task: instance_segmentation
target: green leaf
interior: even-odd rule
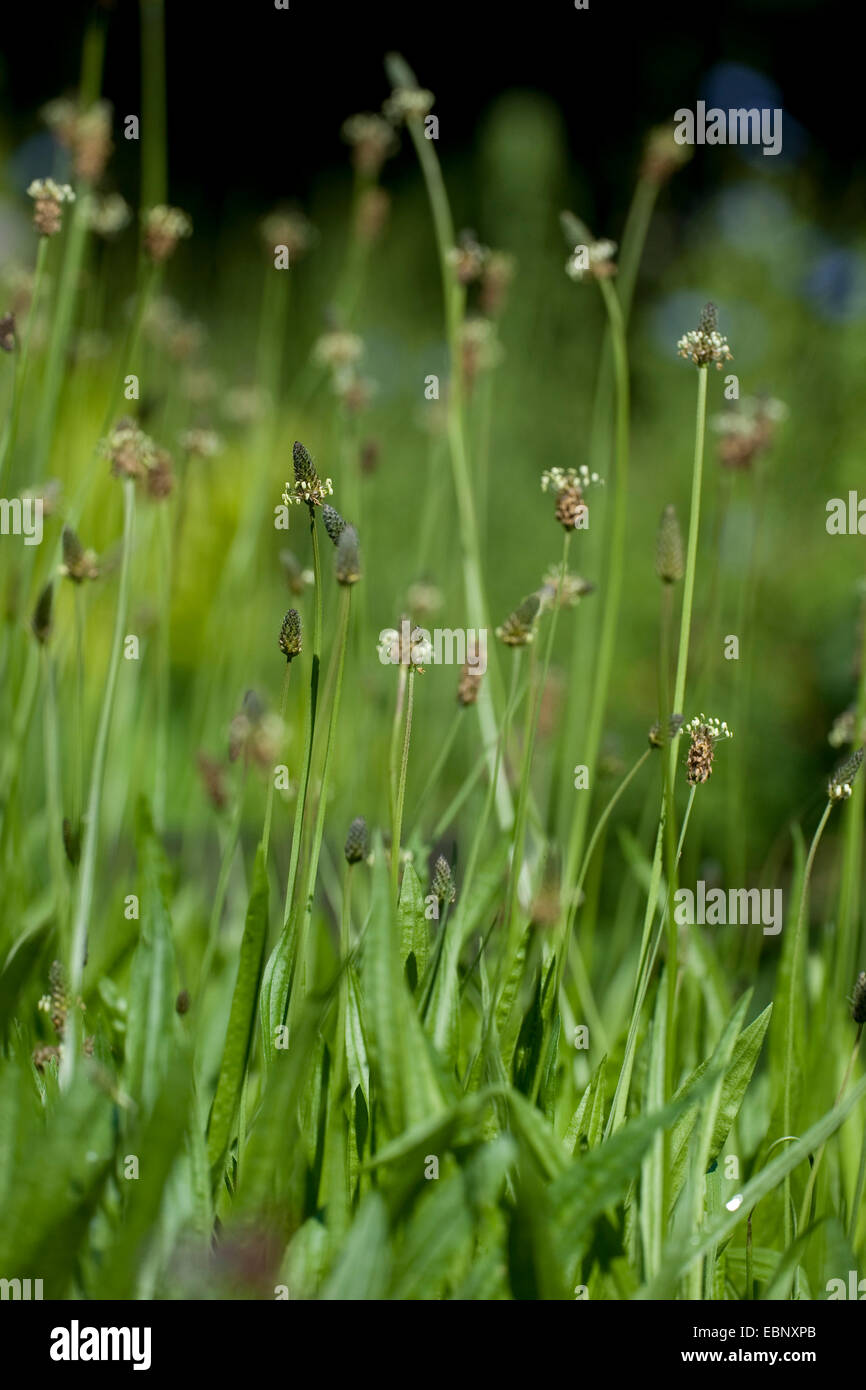
[[[638,1174],[645,1154],[657,1133],[671,1125],[688,1103],[681,1100],[672,1102],[663,1109],[628,1122],[604,1143],[570,1164],[567,1170],[553,1183],[552,1192],[554,1216],[562,1239],[576,1257],[594,1220],[608,1208],[617,1205],[623,1198],[629,1184]]]
[[[160,1092],[175,1045],[177,1025],[175,1006],[177,995],[173,937],[166,901],[167,870],[162,849],[156,838],[149,810],[142,799],[138,806],[137,835],[141,885],[139,894],[141,918],[140,938],[131,966],[125,1054],[125,1089],[147,1109],[151,1108]]]
[[[208,1128],[207,1151],[215,1187],[221,1181],[226,1155],[233,1136],[244,1082],[253,1047],[257,1004],[268,924],[268,880],[263,848],[260,844],[256,855],[252,890],[248,906],[222,1060]]]
[[[774,1190],[793,1169],[828,1139],[842,1124],[850,1112],[866,1094],[866,1078],[862,1078],[843,1099],[796,1141],[787,1145],[784,1150],[749,1181],[739,1195],[741,1199],[733,1210],[727,1209],[705,1225],[697,1240],[690,1230],[669,1244],[659,1276],[639,1291],[637,1298],[653,1300],[673,1298],[678,1280],[694,1262],[733,1231],[763,1197]]]
[[[386,1204],[378,1192],[372,1191],[363,1201],[335,1266],[321,1294],[322,1301],[343,1301],[378,1300],[384,1297],[390,1273],[391,1257],[388,1239],[388,1222]]]
[[[370,1060],[377,1096],[383,1108],[390,1133],[397,1135],[402,1127],[404,1114],[403,1075],[403,1053],[405,1038],[401,1025],[404,1014],[403,1002],[406,995],[400,960],[395,914],[392,902],[381,837],[377,835],[374,847],[373,888],[370,916],[364,939],[361,976]]]
[[[771,1018],[773,1007],[771,1003],[738,1037],[725,1073],[711,1138],[708,1161],[718,1156],[738,1113],[755,1068]],[[679,1194],[686,1179],[689,1142],[698,1114],[698,1107],[695,1103],[674,1123],[671,1142],[670,1165],[671,1176],[669,1190],[671,1208]],[[700,1083],[707,1073],[719,1064],[719,1048],[715,1053],[696,1068],[678,1090],[675,1099],[686,1098]],[[742,1002],[735,1011],[735,1017],[742,1012]]]
[[[414,957],[416,983],[421,980],[427,965],[430,940],[430,926],[425,916],[425,905],[422,885],[414,867],[410,861],[404,867],[398,910],[398,921],[401,941],[400,952],[401,963],[405,966],[410,955]]]

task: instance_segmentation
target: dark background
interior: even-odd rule
[[[746,64],[776,84],[786,113],[786,149],[798,122],[797,158],[808,162],[829,199],[850,184],[851,166],[862,161],[861,95],[864,74],[852,7],[819,0],[763,0],[695,5],[590,0],[589,10],[576,11],[572,0],[547,0],[522,6],[472,3],[327,3],[323,0],[291,0],[290,11],[277,11],[271,0],[235,4],[166,0],[170,199],[216,210],[228,195],[266,204],[287,195],[304,199],[314,176],[346,161],[339,135],[341,121],[355,110],[376,110],[389,91],[382,63],[384,52],[397,48],[436,95],[442,156],[470,145],[478,118],[493,97],[513,87],[544,91],[561,109],[574,153],[603,201],[620,182],[625,161],[633,167],[646,126],[670,119],[675,109],[703,95],[707,73],[720,63]],[[83,26],[93,3],[67,0],[6,10],[2,43],[4,106],[20,139],[39,126],[35,114],[42,103],[77,84]],[[141,111],[138,0],[119,0],[103,7],[109,24],[104,90],[119,115]],[[690,179],[703,179],[698,159]]]

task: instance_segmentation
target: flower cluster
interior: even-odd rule
[[[112,106],[104,101],[98,101],[86,110],[81,110],[75,102],[62,98],[46,104],[41,113],[43,118],[58,140],[72,154],[75,174],[93,185],[100,180],[112,148],[111,134]]]
[[[678,355],[689,360],[698,367],[706,367],[713,362],[720,371],[722,363],[733,358],[726,337],[719,333],[717,310],[715,304],[707,303],[702,312],[698,329],[687,332],[677,343]]]
[[[716,743],[733,736],[726,722],[714,717],[709,717],[701,713],[684,725],[684,730],[690,734],[690,746],[687,758],[687,776],[689,784],[695,786],[708,780],[712,772]]]
[[[577,469],[563,469],[556,467],[545,471],[541,477],[541,489],[545,492],[553,490],[557,498],[556,519],[567,530],[578,528],[586,525],[588,510],[584,497],[585,490],[592,485],[602,485],[603,481],[598,473],[589,470],[586,465],[582,465]]]
[[[84,549],[76,532],[70,526],[64,526],[62,534],[62,551],[63,561],[59,569],[60,574],[79,585],[86,580],[94,580],[99,577],[100,571],[96,553],[91,549]]]
[[[788,414],[787,406],[782,402],[770,397],[760,396],[739,401],[738,408],[725,411],[711,419],[711,427],[719,436],[719,456],[721,464],[729,469],[745,471],[751,467],[756,458],[767,451],[772,444],[777,424],[785,420]]]
[[[831,802],[846,800],[852,796],[852,784],[864,758],[864,748],[860,747],[847,760],[838,767],[829,780],[828,789],[828,796]]]
[[[583,597],[594,591],[595,585],[580,576],[567,571],[563,573],[560,566],[554,566],[548,570],[544,576],[539,594],[543,607],[576,607]]]
[[[342,138],[352,147],[354,166],[358,172],[370,178],[377,177],[385,160],[396,152],[398,143],[391,124],[378,114],[360,113],[345,119],[341,129]]]
[[[64,203],[71,203],[75,201],[75,193],[69,184],[57,184],[52,178],[33,180],[28,187],[27,194],[35,201],[34,216],[34,227],[41,236],[48,237],[56,235],[62,228],[62,207]]]
[[[275,246],[284,246],[288,249],[290,262],[294,262],[315,244],[318,234],[315,228],[305,215],[296,209],[279,207],[265,216],[259,225],[262,238],[269,251],[273,252]]]
[[[496,636],[506,645],[514,647],[526,646],[534,640],[535,630],[535,621],[540,611],[541,601],[538,594],[534,593],[525,598],[496,631]]]
[[[333,493],[333,485],[330,478],[321,480],[309,454],[300,442],[296,441],[293,447],[294,484],[287,482],[281,498],[286,505],[306,503],[310,508],[323,505],[325,497]]]
[[[180,239],[189,237],[192,233],[192,221],[186,213],[179,209],[165,205],[158,205],[142,213],[144,228],[143,244],[145,252],[153,263],[161,264],[173,254]]]
[[[132,214],[129,205],[119,193],[111,193],[98,198],[92,198],[88,205],[88,220],[90,228],[98,235],[108,239],[115,236],[127,226],[131,220]]]
[[[435,101],[434,95],[428,90],[423,88],[398,86],[383,105],[383,113],[388,120],[395,124],[400,124],[411,119],[423,120],[429,113]]]
[[[447,259],[459,284],[468,285],[479,279],[490,256],[490,250],[479,243],[474,232],[466,229],[460,234],[458,245],[449,249]]]
[[[682,732],[684,724],[683,715],[674,714],[669,717],[666,740],[670,742]],[[665,742],[660,721],[656,721],[649,730],[648,739],[651,748],[656,749],[664,747]]]

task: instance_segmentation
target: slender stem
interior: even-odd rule
[[[157,832],[164,832],[169,758],[169,729],[171,706],[171,623],[172,555],[170,516],[170,505],[164,504],[159,510],[157,521],[159,545],[162,553],[160,567],[160,607],[157,640],[157,719],[154,766],[154,822]]]
[[[200,969],[197,993],[201,997],[208,980],[219,937],[219,932],[231,873],[240,836],[248,773],[248,762],[245,757],[243,774],[223,849],[209,922],[206,946]]]
[[[590,789],[594,785],[604,717],[610,682],[619,616],[624,565],[628,482],[629,444],[629,376],[624,321],[618,297],[610,281],[603,279],[599,281],[607,311],[613,349],[616,392],[616,457],[613,508],[605,585],[606,599],[596,662],[588,724],[581,761],[588,768]],[[592,793],[579,801],[570,833],[564,880],[569,901],[574,880],[583,852]]]
[[[797,973],[805,946],[804,936],[811,876],[815,858],[820,841],[834,804],[832,800],[828,801],[813,837],[805,865],[795,929],[795,936],[792,954],[792,971]],[[795,1016],[795,989],[788,990],[788,1016],[785,1020],[785,1052],[783,1078],[782,1111],[782,1126],[784,1135],[791,1133],[792,1119],[792,1081],[794,1066],[794,1034],[801,1022]],[[784,1216],[785,1246],[790,1245],[793,1235],[791,1214],[790,1177],[789,1173],[784,1179]]]
[[[403,811],[413,715],[415,667],[410,665],[408,673],[405,723],[399,776],[396,793],[391,852],[391,877],[392,897],[396,903],[399,895],[399,865]]]
[[[668,902],[651,948],[647,949],[648,931],[654,918],[659,895],[659,881],[656,877],[654,890],[651,886],[638,972],[638,980],[625,1052],[604,1137],[608,1137],[619,1129],[624,1121],[635,1055],[638,1028],[643,1005],[662,936],[666,925]],[[692,786],[679,837],[675,861],[679,863],[696,793],[696,787]],[[657,852],[657,862],[660,871],[661,855]]]
[[[80,835],[83,806],[84,766],[84,630],[85,626],[84,597],[81,585],[76,584],[74,597],[76,666],[73,727],[75,731],[74,772],[73,827],[75,834]]]
[[[341,700],[342,683],[352,591],[352,586],[344,586],[342,590],[337,645],[338,658],[333,698],[331,705],[321,775],[321,785],[312,845],[308,867],[303,909],[302,929],[298,947],[298,966],[302,971],[304,966],[321,846],[323,837],[327,800],[328,779]]]
[[[814,1158],[801,1205],[799,1220],[799,1229],[804,1229],[807,1221],[813,1192],[826,1145],[822,1144]],[[858,1028],[855,1041],[842,1083],[834,1101],[834,1109],[839,1105],[847,1088],[860,1045],[863,1028],[862,1023]]]
[[[518,898],[520,875],[523,859],[530,780],[540,708],[549,670],[567,567],[571,531],[565,530],[558,586],[549,623],[543,663],[537,681],[533,699],[527,700],[527,717],[520,787],[512,847],[510,878],[510,893],[506,918],[506,959],[510,960]]]
[[[62,791],[59,750],[57,704],[54,666],[48,648],[43,646],[44,706],[45,769],[46,781],[48,856],[55,888],[57,917],[61,925],[61,936],[64,937],[67,929],[68,889],[62,834]]]
[[[400,738],[403,722],[403,713],[408,675],[408,665],[401,660],[399,670],[394,715],[392,723],[389,752],[389,809],[392,825],[392,829],[395,820],[399,762]],[[402,635],[401,637],[401,657],[403,653]]]
[[[310,508],[310,525],[313,553],[315,599],[310,684],[310,695],[305,717],[305,740],[301,776],[298,789],[284,911],[283,926],[287,925],[291,914],[299,859],[315,729],[320,663],[322,616],[322,595],[320,555],[314,508]]]
[[[489,781],[482,814],[476,827],[464,875],[458,911],[471,901],[470,888],[473,881],[477,863],[493,804],[496,783],[494,778]],[[497,776],[507,741],[513,715],[519,703],[519,677],[523,653],[523,648],[516,648],[514,655],[509,694],[504,715],[502,728],[497,741],[495,771]],[[434,841],[444,832],[444,817],[434,832]]]
[[[460,330],[464,311],[465,293],[454,277],[448,258],[455,241],[452,217],[440,165],[432,141],[425,138],[423,121],[411,116],[408,125],[426,184],[434,223],[443,289],[446,324],[451,362],[447,422],[454,485],[457,502],[467,611],[470,624],[480,627],[487,627],[487,604],[483,586],[479,532],[471,485],[463,416]],[[483,744],[489,751],[491,774],[494,758],[497,716],[502,706],[501,678],[495,651],[490,666],[490,680],[484,683],[476,705],[481,726]],[[496,788],[497,812],[502,829],[510,828],[514,815],[510,792],[504,776],[500,775]]]
[[[32,329],[36,314],[43,280],[48,247],[48,237],[39,237],[31,300],[20,350],[16,355],[13,383],[12,406],[0,449],[0,484],[3,477],[6,461],[14,456],[20,409],[26,383]]]
[[[269,845],[274,795],[274,777],[272,768],[267,791],[265,816],[262,835],[263,857],[266,866]],[[281,724],[284,723],[290,679],[291,663],[287,660],[285,673],[282,685],[279,714]]]
[[[689,529],[680,631],[673,702],[674,712],[683,713],[686,685],[700,522],[706,415],[707,391],[707,366],[698,369],[698,385],[695,438]],[[675,745],[672,745],[670,756],[672,769],[675,761]]]
[[[71,957],[69,975],[71,996],[75,998],[80,993],[87,950],[87,937],[92,908],[97,849],[106,759],[128,610],[135,513],[135,485],[133,479],[124,479],[123,486],[124,520],[122,562],[112,647],[94,749],[86,815],[84,820],[81,864],[79,874],[77,899],[73,921]],[[75,1061],[75,1047],[72,1042],[65,1050],[62,1068],[67,1086],[71,1082]]]

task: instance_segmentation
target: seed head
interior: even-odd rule
[[[479,279],[490,254],[489,249],[479,243],[474,232],[469,229],[460,233],[458,245],[449,249],[447,259],[459,284],[468,285]]]
[[[853,1021],[859,1025],[866,1023],[866,972],[860,972],[855,983],[851,1001]]]
[[[713,769],[715,746],[717,742],[733,736],[725,721],[720,721],[714,717],[707,717],[702,713],[693,718],[685,727],[690,736],[690,746],[687,758],[687,778],[690,785],[695,786],[708,780]]]
[[[545,573],[539,595],[543,607],[548,608],[576,607],[582,598],[594,591],[595,585],[579,576],[566,571],[563,575],[560,566],[554,566]]]
[[[101,453],[111,461],[111,473],[116,477],[133,478],[137,480],[145,479],[149,470],[156,465],[157,451],[155,444],[140,428],[134,419],[126,417],[119,421],[112,432],[99,446]]]
[[[341,129],[342,138],[352,147],[352,162],[357,171],[371,179],[377,178],[384,161],[397,151],[398,142],[391,124],[378,114],[360,113],[346,119]]]
[[[106,239],[110,239],[116,236],[129,225],[133,214],[126,200],[118,193],[110,193],[101,197],[91,199],[88,212],[88,221],[91,231]]]
[[[100,573],[95,552],[91,550],[84,550],[76,533],[70,526],[64,526],[62,534],[62,554],[63,560],[59,572],[77,584],[98,578]]]
[[[787,418],[788,410],[784,403],[767,395],[741,399],[736,408],[730,408],[711,419],[711,428],[720,436],[718,449],[719,459],[724,467],[734,471],[748,471],[756,460],[770,448],[774,439],[777,426]]]
[[[350,825],[345,844],[344,852],[347,863],[351,865],[362,861],[367,857],[369,840],[367,823],[364,817],[360,816],[354,819]]]
[[[682,731],[684,724],[683,715],[674,714],[669,717],[667,733],[667,741],[672,742]],[[660,721],[656,721],[650,729],[648,737],[650,746],[655,749],[663,748],[665,741],[662,734]]]
[[[293,263],[315,244],[318,235],[312,223],[298,209],[286,208],[277,208],[263,218],[260,224],[261,237],[271,254],[275,246],[287,246],[290,263]]]
[[[334,493],[331,479],[321,480],[310,455],[306,448],[297,440],[293,446],[294,485],[287,482],[282,501],[287,505],[306,503],[310,509],[323,505],[325,497]]]
[[[534,625],[540,609],[541,603],[539,595],[535,593],[525,598],[496,631],[496,635],[504,644],[515,647],[528,645],[534,638]]]
[[[684,573],[683,539],[674,505],[667,505],[663,511],[657,535],[656,564],[656,574],[663,583],[672,584],[682,580]]]
[[[53,581],[50,581],[42,590],[36,604],[32,619],[32,630],[38,642],[43,646],[47,642],[53,627]]]
[[[221,763],[203,751],[199,751],[197,758],[198,771],[206,794],[213,808],[218,812],[224,810],[228,801],[223,768]]]
[[[300,616],[297,610],[291,608],[285,615],[281,628],[279,638],[279,647],[289,663],[302,651],[302,626]]]
[[[430,91],[417,87],[399,87],[395,88],[383,105],[383,113],[392,124],[397,125],[413,120],[423,120],[429,113],[436,99]]]
[[[440,904],[453,903],[456,898],[456,888],[453,881],[452,870],[446,859],[440,855],[435,862],[431,886],[431,890]]]
[[[232,721],[229,732],[229,760],[235,762],[242,753],[246,764],[253,763],[265,772],[270,772],[285,740],[285,728],[279,717],[268,712],[264,703],[255,691],[249,690],[245,694],[241,709]]]
[[[708,301],[702,312],[698,329],[689,331],[677,343],[678,355],[689,360],[698,367],[706,367],[713,362],[720,371],[723,362],[733,359],[727,340],[718,330],[718,313],[715,305]]]
[[[62,836],[67,860],[71,865],[76,866],[80,860],[81,835],[79,826],[74,826],[72,822],[68,817],[64,817],[62,824]]]
[[[476,669],[464,664],[458,684],[457,697],[459,704],[465,707],[476,703],[483,678],[482,674]]]
[[[577,469],[570,468],[565,470],[558,467],[547,470],[541,475],[541,487],[544,492],[553,491],[557,499],[555,514],[557,521],[567,530],[576,529],[589,511],[584,496],[585,490],[594,485],[603,485],[603,481],[597,473],[588,469],[584,464]]]
[[[864,758],[864,748],[862,747],[853,752],[851,756],[838,767],[831,777],[828,786],[828,798],[834,802],[848,799],[852,794],[852,784]]]
[[[154,500],[161,500],[169,496],[174,486],[174,476],[172,459],[168,452],[157,448],[153,461],[146,474],[145,481],[147,493]]]
[[[323,523],[327,534],[334,545],[338,545],[340,536],[348,524],[335,508],[328,504],[324,504],[322,511]]]
[[[354,365],[360,360],[364,351],[364,342],[358,335],[342,330],[335,330],[319,337],[313,346],[312,355],[315,362],[336,372]]]
[[[304,569],[297,557],[293,552],[287,549],[282,549],[279,554],[279,558],[288,586],[293,594],[299,595],[303,594],[308,584],[313,582],[314,577],[312,569]]]
[[[14,312],[9,312],[0,317],[0,350],[10,353],[14,351],[16,344],[16,321]]]
[[[690,147],[678,144],[669,125],[654,128],[647,138],[642,165],[640,171],[640,177],[658,185],[663,184],[693,156]]]
[[[180,239],[189,237],[192,233],[192,222],[189,216],[179,209],[165,205],[158,205],[142,213],[144,225],[143,245],[145,253],[153,263],[160,264],[169,259],[174,252]]]
[[[338,536],[335,570],[337,582],[344,587],[353,585],[361,579],[361,563],[359,542],[357,533],[354,527],[346,524]]]
[[[60,1045],[40,1045],[33,1050],[32,1058],[35,1068],[42,1073],[53,1060],[59,1065],[62,1052]]]
[[[62,207],[64,203],[73,203],[76,195],[69,184],[59,185],[51,178],[32,181],[27,190],[28,195],[35,200],[34,227],[41,236],[49,237],[58,234],[62,226]]]
[[[54,960],[50,968],[49,981],[51,990],[50,997],[50,1012],[52,1025],[57,1036],[62,1040],[64,1034],[69,1002],[65,982],[64,968],[60,961]]]
[[[508,253],[492,251],[485,262],[481,278],[479,303],[482,313],[493,318],[498,317],[505,305],[507,292],[514,278],[516,267],[515,258]]]
[[[223,442],[219,434],[212,430],[204,428],[192,428],[181,433],[179,440],[182,449],[190,456],[205,459],[213,458],[221,452],[223,447]]]
[[[81,110],[75,102],[62,98],[48,103],[41,111],[41,115],[60,143],[72,153],[75,172],[78,177],[95,184],[101,178],[112,149],[111,132],[112,106],[104,101],[98,101],[86,110]]]

